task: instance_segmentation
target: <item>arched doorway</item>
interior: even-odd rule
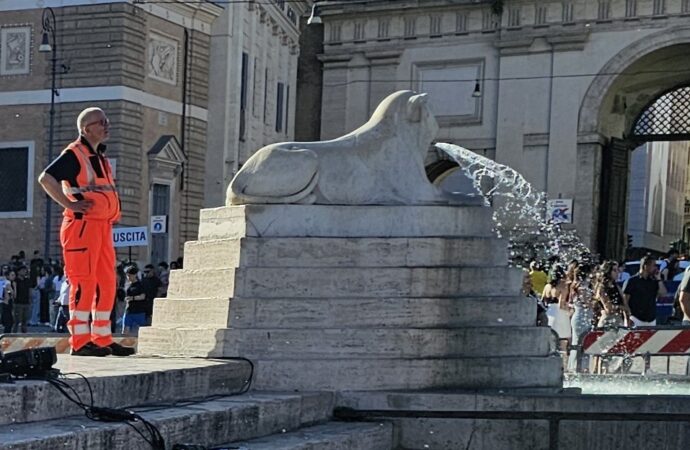
[[[623,259],[627,242],[627,204],[631,151],[646,142],[688,140],[690,132],[689,105],[690,87],[690,28],[686,27],[673,31],[667,30],[647,37],[623,50],[611,60],[589,86],[580,110],[578,129],[578,177],[589,176],[595,181],[591,191],[579,198],[580,208],[591,210],[590,223],[578,223],[578,230],[589,228],[589,242],[606,258]]]
[[[656,98],[647,103],[632,123],[631,129],[625,139],[612,138],[602,156],[601,195],[598,248],[605,257],[620,259],[625,255],[624,246],[629,238],[628,229],[629,200],[630,196],[628,187],[631,168],[630,156],[633,150],[648,142],[690,141],[690,83],[664,91]],[[651,223],[660,222],[664,212],[659,210],[664,202],[662,196],[666,186],[661,186],[662,178],[657,176],[656,182],[651,182],[648,198],[652,199],[652,205],[647,206],[652,210]],[[650,225],[650,230],[664,234],[660,225]]]

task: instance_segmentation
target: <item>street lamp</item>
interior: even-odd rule
[[[475,85],[474,92],[473,90],[472,97],[474,98],[478,98],[482,97],[482,95],[480,83],[479,79],[477,79]]]
[[[307,21],[307,25],[316,24],[322,24],[322,22],[321,18],[319,14],[320,12],[318,7],[315,2],[312,8],[311,14]]]
[[[56,91],[56,66],[57,58],[56,21],[54,12],[52,8],[47,7],[43,10],[42,23],[43,32],[41,44],[39,48],[39,52],[44,53],[51,53],[51,101],[49,115],[49,138],[47,150],[48,160],[48,164],[52,161],[53,155],[54,124],[55,106],[55,96],[59,95]],[[50,254],[51,220],[51,210],[52,202],[49,196],[46,195],[45,239],[44,256],[47,264]]]

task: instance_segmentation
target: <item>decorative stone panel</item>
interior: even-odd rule
[[[4,27],[0,29],[0,75],[4,76],[11,75],[28,75],[30,72],[31,52],[32,46],[32,29],[30,25],[16,26]]]

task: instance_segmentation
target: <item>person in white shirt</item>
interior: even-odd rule
[[[69,292],[70,288],[69,281],[66,276],[61,284],[59,294],[56,302],[58,306],[58,310],[55,325],[55,331],[59,333],[67,333],[67,323],[69,320]]]
[[[5,268],[0,274],[0,332],[10,333],[13,324],[12,307],[10,303],[10,296],[8,291],[7,293],[5,287],[10,285],[10,281],[6,277]]]
[[[58,300],[63,282],[65,281],[65,277],[63,269],[58,266],[55,270],[55,274],[52,280],[53,284],[53,290],[51,291],[52,295],[49,299],[50,313],[50,323],[54,331],[56,331],[57,317],[60,306]]]
[[[616,281],[619,283],[623,283],[628,280],[631,276],[625,269],[625,264],[626,263],[622,262],[618,264],[618,272]]]

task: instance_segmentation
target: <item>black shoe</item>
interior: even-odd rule
[[[131,347],[126,347],[114,342],[106,348],[109,348],[113,356],[129,356],[135,354],[135,349]]]
[[[77,350],[71,349],[71,356],[94,356],[101,357],[110,355],[113,353],[109,347],[100,347],[90,342],[85,345]]]

